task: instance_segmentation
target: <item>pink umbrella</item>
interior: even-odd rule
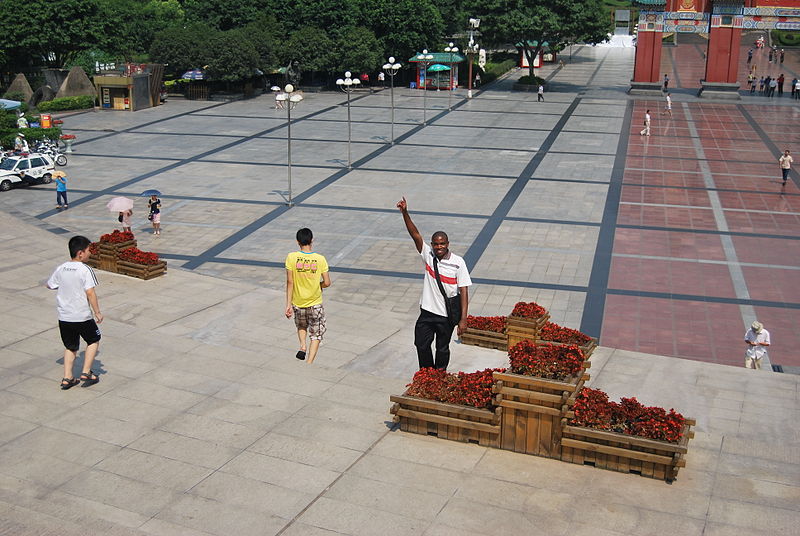
[[[133,200],[125,197],[114,197],[107,203],[107,207],[110,212],[121,212],[129,210],[133,208],[134,204]]]

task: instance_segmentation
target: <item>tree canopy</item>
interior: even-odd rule
[[[496,45],[508,44],[513,45],[522,44],[530,67],[530,75],[534,74],[533,60],[542,49],[543,43],[547,42],[552,47],[562,47],[566,44],[579,41],[598,42],[604,41],[613,27],[601,0],[474,0],[473,8],[481,20],[480,28],[484,42]]]

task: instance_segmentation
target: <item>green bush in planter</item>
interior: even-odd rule
[[[536,76],[525,75],[521,77],[518,81],[518,83],[528,85],[536,85],[534,86],[542,85],[546,85],[546,79]]]
[[[49,129],[38,128],[16,129],[0,129],[0,146],[7,148],[13,148],[14,144],[14,140],[18,132],[25,134],[26,141],[32,146],[37,141],[44,139],[56,140],[61,136],[62,132],[61,128],[54,127]]]
[[[91,96],[81,95],[82,96],[57,98],[50,101],[42,102],[37,105],[37,109],[41,112],[48,112],[68,110],[83,109],[94,107],[95,98]]]

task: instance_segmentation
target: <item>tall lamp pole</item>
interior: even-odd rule
[[[427,67],[431,64],[433,59],[433,55],[428,53],[428,49],[424,49],[421,54],[417,55],[416,58],[423,66],[423,81],[422,85],[423,95],[423,125],[427,124],[426,123],[426,96],[427,74]]]
[[[393,145],[394,141],[394,114],[395,110],[394,103],[394,95],[393,91],[394,87],[394,78],[401,66],[398,62],[397,64],[394,57],[389,57],[387,63],[383,65],[383,69],[390,77],[390,90],[391,112],[391,138],[390,145]]]
[[[351,117],[350,94],[354,87],[360,85],[360,80],[356,77],[352,77],[351,72],[349,71],[344,73],[345,79],[337,79],[336,84],[341,89],[347,94],[347,111],[348,133],[348,169],[352,168],[351,147],[352,138],[351,133]]]
[[[478,44],[474,40],[474,31],[480,26],[480,19],[470,18],[469,21],[469,42],[467,48],[467,52],[469,61],[468,74],[469,79],[468,82],[468,87],[467,98],[471,100],[472,96],[473,73],[474,54],[478,52],[479,48]]]
[[[444,49],[450,56],[450,65],[449,63],[450,71],[449,76],[448,99],[448,110],[452,110],[451,103],[451,99],[452,93],[454,89],[453,76],[453,55],[459,51],[459,48],[455,46],[451,41],[448,46]]]
[[[287,84],[284,89],[284,94],[276,97],[277,101],[286,101],[285,106],[287,113],[287,135],[288,189],[288,200],[287,205],[290,207],[294,206],[292,195],[292,169],[291,136],[291,111],[303,98],[302,94],[294,93],[295,89],[292,84]]]

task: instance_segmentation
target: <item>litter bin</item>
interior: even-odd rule
[[[52,127],[52,122],[51,115],[49,114],[41,114],[40,117],[41,128],[46,128],[48,129]]]

